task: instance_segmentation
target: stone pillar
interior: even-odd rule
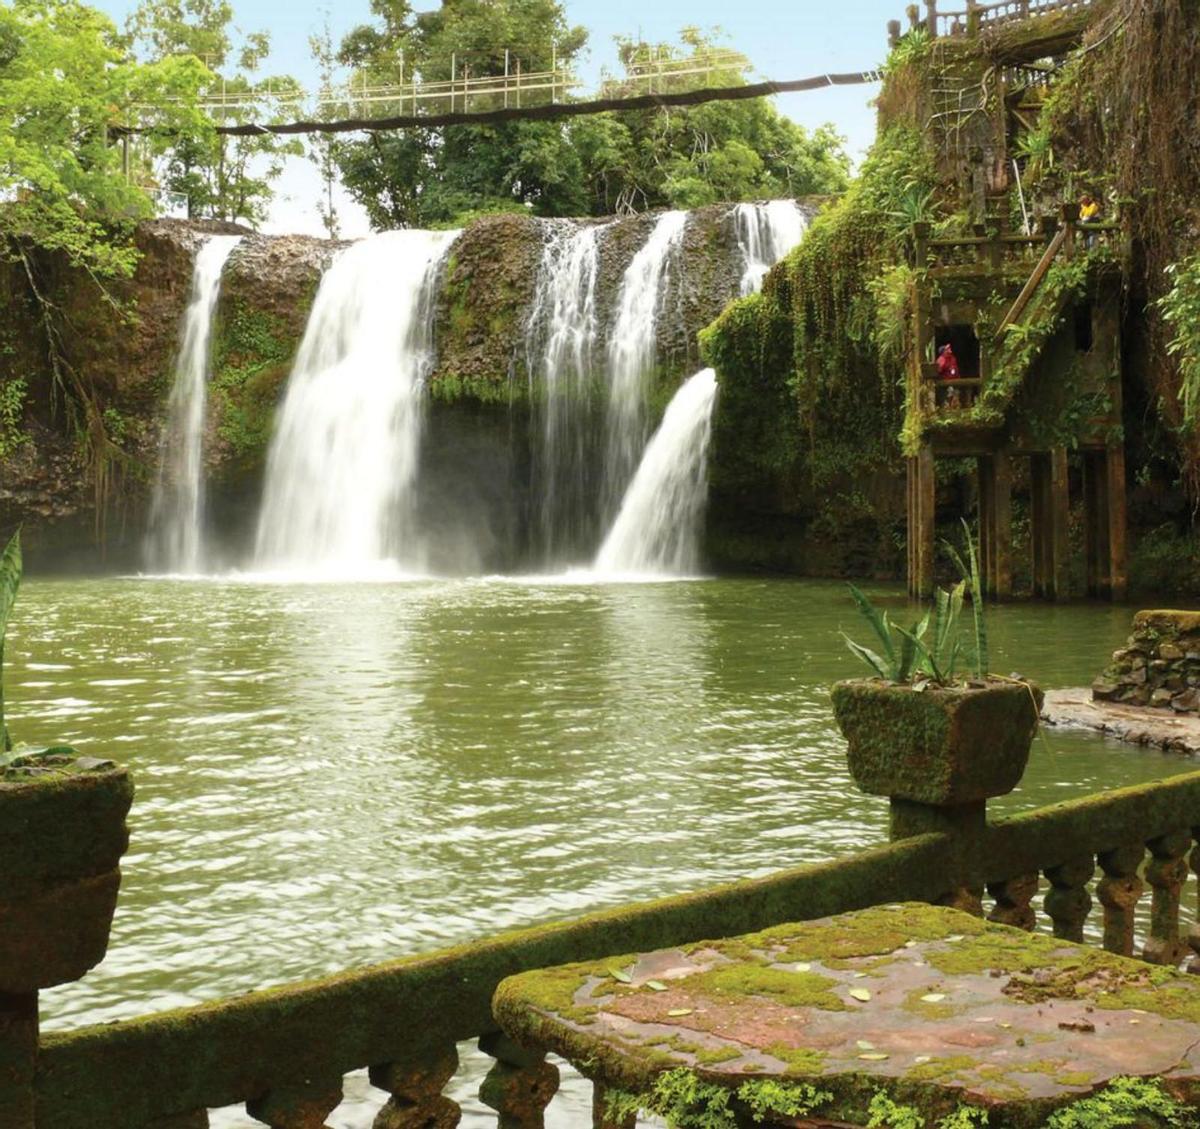
[[[119,861],[129,842],[125,821],[134,790],[125,770],[107,762],[94,762],[95,768],[65,773],[62,764],[45,761],[40,766],[0,772],[0,917],[0,1129],[33,1129],[38,1038],[38,991],[77,980],[105,956],[120,880]]]
[[[910,686],[889,684],[876,680],[857,680],[835,684],[832,695],[835,718],[848,743],[848,762],[854,783],[865,793],[890,799],[890,838],[896,840],[936,832],[952,838],[946,861],[949,878],[943,902],[981,915],[985,862],[978,848],[986,823],[986,801],[1009,793],[1021,782],[1041,708],[1042,692],[1030,684],[992,682],[986,688],[928,687],[919,692]],[[1030,898],[1015,888],[1010,891],[1014,914],[1021,915]]]

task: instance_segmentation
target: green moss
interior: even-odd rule
[[[930,1059],[931,1061],[915,1065],[905,1072],[905,1080],[916,1082],[952,1082],[960,1079],[960,1075],[973,1071],[977,1065],[977,1060],[967,1055],[956,1055]]]
[[[689,991],[707,994],[717,998],[724,994],[761,996],[790,1007],[813,1007],[831,1011],[846,1011],[846,1005],[831,991],[837,981],[814,973],[802,973],[779,970],[763,965],[747,965],[739,963],[714,969],[707,972],[687,977],[679,983]]]
[[[818,1076],[824,1072],[827,1055],[819,1050],[794,1047],[781,1043],[767,1045],[765,1052],[774,1058],[786,1064],[788,1075]]]
[[[215,338],[213,376],[210,386],[211,403],[216,416],[218,433],[231,449],[234,458],[242,468],[254,468],[263,462],[272,431],[275,412],[291,366],[297,344],[282,320],[264,311],[255,309],[243,300],[235,300],[219,317]]]

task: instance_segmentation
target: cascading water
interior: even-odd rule
[[[180,348],[168,404],[167,422],[161,439],[159,468],[152,503],[146,556],[149,567],[167,573],[196,574],[204,567],[203,523],[204,515],[203,440],[211,350],[211,331],[224,265],[242,237],[237,235],[212,235],[199,250],[194,263],[189,300],[184,317]]]
[[[659,428],[651,440],[624,499],[620,512],[594,563],[594,571],[600,574],[693,575],[698,567],[698,529],[707,494],[707,460],[717,383],[714,370],[705,368],[682,385],[669,405]]]
[[[740,204],[736,206],[735,215],[738,239],[745,263],[740,289],[742,296],[757,292],[767,271],[799,243],[807,227],[807,219],[794,201],[785,199],[762,203]]]
[[[535,295],[526,330],[526,358],[540,419],[534,457],[534,492],[537,499],[537,526],[545,559],[561,563],[594,536],[594,510],[593,397],[594,354],[598,332],[595,291],[599,264],[599,242],[597,225],[556,224],[544,249],[535,286]]]
[[[415,484],[422,424],[422,385],[433,360],[432,319],[435,286],[442,260],[458,233],[407,230],[378,234],[358,242],[339,255],[322,279],[288,386],[269,454],[264,498],[257,531],[256,564],[260,569],[348,576],[377,574],[389,565],[420,572],[425,561],[417,530]]]
[[[615,515],[645,446],[646,436],[646,379],[656,360],[656,330],[660,311],[669,289],[671,266],[683,238],[688,219],[686,211],[663,212],[647,240],[626,269],[619,294],[617,312],[608,340],[609,391],[604,487],[605,511],[609,518]]]

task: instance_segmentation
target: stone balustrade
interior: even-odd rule
[[[1172,710],[1179,713],[1200,714],[1200,612],[1159,610],[1137,612],[1127,645],[1113,653],[1112,663],[1092,685],[1093,699]]]
[[[501,935],[394,962],[146,1017],[36,1036],[36,994],[0,1014],[0,1056],[14,1045],[27,1048],[24,1070],[0,1069],[0,1128],[8,1129],[204,1129],[210,1109],[241,1103],[251,1117],[276,1129],[320,1129],[341,1098],[344,1074],[366,1068],[382,1103],[375,1129],[451,1129],[462,1113],[444,1092],[466,1043],[474,1043],[494,1061],[479,1093],[502,1127],[537,1129],[558,1085],[557,1071],[543,1056],[501,1038],[491,1014],[491,997],[500,980],[519,971],[701,941],[903,900],[953,904],[1008,924],[1092,943],[1161,964],[1200,963],[1200,937],[1184,889],[1200,868],[1200,772],[1162,782],[1117,790],[993,821],[978,803],[962,814],[893,800],[893,842],[828,862]],[[7,826],[9,798],[0,791],[0,827]]]

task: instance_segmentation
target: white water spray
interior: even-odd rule
[[[671,268],[686,229],[688,214],[682,211],[663,212],[647,240],[626,269],[619,294],[617,313],[608,341],[610,392],[607,417],[607,443],[604,493],[609,517],[615,513],[643,450],[646,438],[646,380],[656,360],[656,332],[660,311],[669,290]]]
[[[785,199],[759,203],[737,205],[735,211],[738,239],[745,263],[740,289],[742,296],[757,292],[768,270],[799,243],[807,227],[807,219],[794,201]]]
[[[204,567],[203,523],[204,513],[203,443],[211,353],[211,331],[224,265],[243,236],[212,235],[199,250],[194,263],[189,302],[184,316],[180,348],[168,404],[167,420],[161,439],[159,468],[151,508],[147,554],[150,567],[167,573],[196,574]]]
[[[660,427],[651,440],[625,496],[621,510],[593,565],[600,574],[693,575],[699,566],[699,525],[707,496],[707,460],[717,383],[714,370],[705,368],[682,385],[668,407]]]
[[[536,441],[534,463],[535,489],[538,499],[537,519],[544,553],[551,559],[565,555],[586,540],[593,512],[591,438],[593,361],[598,331],[595,294],[599,262],[598,226],[563,223],[556,225],[544,249],[535,285],[535,295],[526,330],[526,357],[541,424]]]
[[[459,232],[407,231],[377,234],[342,251],[322,279],[292,373],[269,453],[264,499],[257,532],[256,565],[262,569],[344,576],[376,574],[389,565],[418,572],[425,564],[417,529],[415,483],[421,434],[423,381],[433,362],[432,317],[435,286],[442,258]]]

